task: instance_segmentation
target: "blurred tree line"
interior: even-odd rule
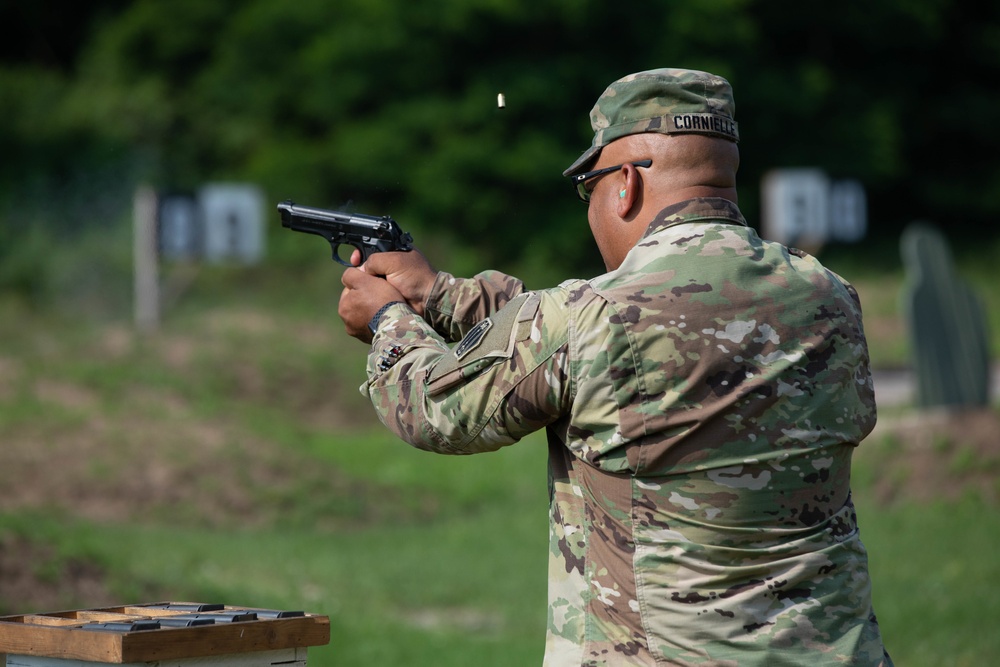
[[[607,84],[629,72],[667,65],[704,69],[726,76],[734,85],[742,140],[741,204],[752,224],[759,224],[759,180],[772,167],[817,166],[833,176],[857,178],[867,187],[871,237],[893,237],[913,218],[932,219],[950,230],[994,234],[1000,200],[987,194],[1000,189],[999,137],[991,120],[1000,101],[1000,5],[947,0],[882,0],[821,4],[779,0],[708,0],[617,5],[591,0],[171,0],[6,0],[0,11],[0,286],[31,280],[29,248],[120,222],[140,181],[171,190],[193,189],[208,181],[236,180],[258,182],[271,200],[394,215],[425,246],[430,242],[498,268],[547,267],[556,275],[600,270],[583,211],[561,173],[590,143],[588,111]],[[293,245],[271,229],[272,258],[287,259]],[[497,108],[497,93],[506,95],[506,109]]]

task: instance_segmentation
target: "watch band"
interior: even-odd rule
[[[375,314],[368,323],[368,327],[372,335],[374,336],[378,328],[379,321],[386,311],[392,306],[396,304],[401,304],[404,302],[398,301],[392,301],[382,306]]]

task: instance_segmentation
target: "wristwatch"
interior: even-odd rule
[[[401,304],[404,302],[398,301],[392,301],[382,306],[371,319],[368,324],[368,327],[372,335],[374,336],[378,328],[379,321],[386,311],[392,306],[396,304]]]

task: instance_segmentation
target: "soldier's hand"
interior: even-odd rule
[[[371,276],[384,276],[388,283],[398,291],[406,302],[418,315],[423,316],[426,299],[439,273],[430,264],[423,254],[416,250],[406,252],[387,252],[374,254],[359,268]]]
[[[405,301],[403,295],[384,278],[367,273],[359,268],[347,268],[342,277],[343,288],[338,307],[338,313],[344,323],[347,334],[369,344],[373,338],[368,326],[371,319],[383,305],[393,301]]]

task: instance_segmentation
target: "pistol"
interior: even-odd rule
[[[411,234],[403,231],[390,216],[375,216],[326,210],[297,205],[289,199],[278,204],[283,227],[296,231],[318,235],[326,239],[331,245],[333,259],[344,266],[351,266],[350,257],[342,258],[339,253],[340,245],[349,245],[359,250],[363,263],[374,253],[392,251],[409,251],[413,249]]]

